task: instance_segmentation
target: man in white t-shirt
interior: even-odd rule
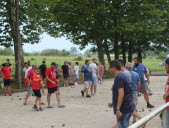
[[[29,67],[27,61],[26,63],[25,61],[23,70],[24,78],[24,84],[27,90],[28,90],[29,85],[28,84],[27,76],[28,72],[31,68],[30,65]]]
[[[79,74],[79,62],[74,63],[76,64],[74,68],[75,80],[75,86],[79,85],[78,84]]]
[[[97,74],[97,65],[96,64],[97,60],[96,59],[92,59],[93,63],[92,62],[89,66],[89,68],[92,72],[92,80],[91,93],[92,96],[97,96],[96,92],[97,90],[98,79]],[[94,92],[93,94],[93,90],[94,88]]]

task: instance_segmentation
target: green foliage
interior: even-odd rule
[[[32,56],[31,61],[35,61],[35,57],[34,59]]]
[[[0,49],[0,55],[13,55],[14,52],[13,51],[11,48],[3,48],[5,49]]]
[[[158,59],[165,60],[167,56],[167,54],[163,52],[164,53],[160,53],[157,58]]]
[[[81,56],[76,57],[78,58],[74,58],[74,60],[78,61],[82,61],[83,59],[83,57]]]
[[[74,56],[78,55],[79,52],[77,48],[75,47],[71,47],[70,50],[70,56]]]

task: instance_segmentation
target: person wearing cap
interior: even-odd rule
[[[97,60],[96,59],[92,59],[93,63],[92,62],[89,66],[89,68],[92,72],[92,80],[91,93],[92,96],[97,96],[96,91],[97,93],[97,87],[98,81],[97,72],[98,68],[96,64]],[[94,89],[94,94],[93,92]]]
[[[56,77],[56,70],[57,64],[54,62],[52,62],[50,68],[47,69],[45,74],[46,76],[46,81],[48,82],[46,82],[48,90],[47,100],[48,104],[47,108],[53,108],[53,106],[51,106],[50,99],[50,98],[52,94],[52,93],[56,93],[56,98],[58,103],[58,107],[61,108],[65,107],[65,106],[61,104],[60,99],[60,93],[58,85],[58,81]]]
[[[30,65],[29,67],[27,62],[25,62],[24,65],[23,71],[24,77],[23,75],[24,79],[24,84],[27,90],[28,90],[29,85],[28,84],[27,76],[28,72],[31,68]]]
[[[167,104],[169,101],[169,75],[168,76],[165,87],[165,95],[164,93],[163,98],[166,102]],[[166,120],[166,124],[162,124],[165,126],[168,128],[169,128],[169,107],[167,107],[165,111],[166,111],[167,116]],[[169,59],[168,57],[165,62],[165,68],[167,73],[169,74]]]
[[[33,76],[37,75],[38,71],[37,70],[37,65],[35,62],[32,66],[32,69],[29,70],[27,75],[28,87],[29,85],[27,93],[25,98],[24,105],[27,105],[27,101],[29,97],[32,93],[32,88],[31,81],[33,78]]]
[[[132,70],[133,66],[131,62],[128,62],[128,64],[127,62],[125,66],[126,68],[129,72],[131,76],[131,80],[130,85],[132,92],[133,101],[135,105],[136,106],[137,106],[138,102],[138,91],[139,93],[138,89],[139,91],[141,86],[141,81],[139,77],[138,73],[137,73],[133,71]],[[133,113],[133,123],[137,122],[136,121],[136,118],[141,119],[142,118],[137,112],[137,110],[135,106],[135,109]],[[145,127],[145,123],[142,127],[143,128]]]

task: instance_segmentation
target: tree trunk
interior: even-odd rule
[[[126,47],[125,49],[126,45],[125,47],[125,41],[123,39],[121,43],[122,43],[122,54],[123,60],[126,64]]]
[[[142,64],[142,50],[139,48],[138,47],[137,57],[140,58]]]
[[[114,44],[114,48],[115,60],[118,60],[119,58],[118,45],[118,41],[115,37]]]
[[[129,45],[128,50],[128,62],[132,62],[132,43],[130,41],[129,43],[128,47]]]
[[[102,42],[103,41],[98,39],[96,40],[98,53],[99,62],[103,65],[104,65],[105,69],[106,69],[105,61],[104,56],[104,52]]]
[[[104,41],[104,46],[105,52],[107,56],[108,62],[112,61],[111,60],[110,54],[109,47],[107,43],[107,40]]]
[[[17,62],[16,66],[15,67],[15,83],[19,89],[22,88],[23,82],[23,52],[22,48],[21,37],[19,27],[19,4],[18,0],[12,1],[14,0],[6,0],[7,2],[7,9],[9,16],[9,21],[11,29],[11,35],[13,39],[14,44],[15,58],[15,62]]]

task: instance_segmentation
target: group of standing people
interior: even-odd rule
[[[30,63],[26,62],[24,63],[24,67],[23,72],[24,70],[24,83],[27,89],[27,93],[25,97],[24,105],[27,105],[27,101],[29,97],[32,93],[36,96],[35,104],[34,104],[33,108],[38,111],[38,110],[42,111],[42,109],[41,105],[45,105],[44,104],[41,100],[41,96],[40,85],[42,85],[42,93],[44,93],[45,79],[46,81],[46,86],[48,90],[47,101],[48,105],[47,108],[54,108],[51,104],[50,100],[52,93],[55,93],[58,104],[58,107],[61,108],[66,107],[60,103],[60,93],[58,85],[58,78],[61,76],[58,67],[60,66],[54,62],[52,62],[50,67],[48,69],[45,61],[43,61],[41,66],[38,67],[36,63],[32,64],[32,67],[28,65],[30,65]],[[98,73],[99,75],[99,79],[102,79],[103,74],[99,74],[99,72],[104,72],[104,68],[100,66],[100,67],[103,71],[100,71],[98,66],[96,64],[96,59],[93,59],[93,64],[92,62],[91,65],[89,60],[86,61],[84,66],[82,67],[81,71],[79,71],[79,62],[76,62],[74,67],[70,62],[66,61],[65,60],[64,65],[61,66],[62,71],[63,81],[64,81],[63,86],[69,86],[68,83],[70,79],[70,77],[74,77],[74,85],[76,86],[78,85],[79,73],[80,72],[82,72],[82,79],[85,86],[83,91],[81,92],[83,97],[84,96],[84,92],[86,92],[86,97],[88,98],[92,97],[88,94],[88,89],[91,88],[91,95],[93,96],[97,96],[96,92],[98,81]],[[37,106],[38,102],[39,104],[39,109]],[[37,72],[39,68],[40,72]]]
[[[137,109],[136,107],[138,103],[138,93],[142,93],[147,104],[147,108],[151,108],[155,107],[149,102],[149,97],[148,95],[144,77],[146,77],[150,84],[149,74],[148,76],[147,71],[147,69],[145,65],[143,64],[139,58],[135,58],[134,61],[134,65],[131,65],[133,64],[129,62],[125,64],[126,63],[122,60],[115,60],[110,62],[109,65],[109,70],[115,77],[114,83],[112,87],[112,103],[109,103],[108,106],[109,107],[114,109],[114,114],[116,115],[117,119],[117,126],[120,128],[127,128],[129,125],[129,121],[132,115],[133,115],[133,123],[137,122],[136,121],[136,118],[141,119],[142,117],[137,113]],[[145,123],[144,125],[141,127],[145,127]]]
[[[91,96],[97,96],[98,94],[97,95],[97,90],[98,80],[100,80],[100,84],[101,84],[103,75],[104,75],[104,66],[100,64],[97,64],[97,60],[96,59],[92,59],[92,63],[90,63],[90,60],[86,60],[85,63],[81,69],[82,75],[82,82],[84,85],[84,87],[82,91],[81,92],[82,96],[84,97],[86,93],[86,98],[91,98]],[[89,88],[91,91],[91,95],[89,95],[89,90],[88,92]]]

